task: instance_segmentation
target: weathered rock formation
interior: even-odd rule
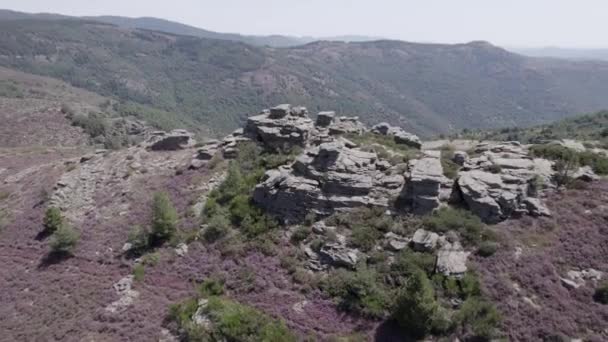
[[[530,198],[536,195],[539,186],[550,184],[553,173],[550,162],[543,159],[533,159],[529,157],[527,151],[517,142],[494,144],[481,144],[477,146],[476,151],[480,155],[467,161],[459,175],[454,196],[465,204],[474,213],[487,223],[495,223],[514,215],[519,215],[527,213],[534,215],[550,215],[549,211],[537,198]]]
[[[258,141],[270,148],[279,149],[288,149],[294,146],[305,147],[314,128],[314,123],[307,115],[307,110],[302,107],[293,108],[288,104],[284,104],[262,112],[261,114],[254,116],[248,118],[244,133],[253,140]]]
[[[430,213],[440,205],[440,192],[442,184],[450,181],[443,175],[443,170],[440,159],[439,151],[428,151],[426,155],[420,159],[415,159],[410,161],[408,167],[409,170],[405,190],[405,197],[410,204],[412,212],[419,215]]]
[[[144,144],[147,148],[153,151],[175,151],[189,148],[195,145],[196,142],[193,138],[192,133],[181,129],[177,129],[170,132],[158,131],[152,133],[150,137]]]
[[[414,148],[421,149],[422,144],[419,138],[415,135],[407,132],[399,127],[394,127],[388,124],[383,122],[372,127],[372,132],[383,135],[393,136],[396,143],[406,145]]]
[[[334,212],[365,206],[377,206],[388,207],[391,200],[399,194],[404,183],[403,176],[389,170],[382,172],[377,168],[378,159],[377,154],[347,147],[344,141],[338,140],[333,142],[310,148],[298,157],[291,167],[268,171],[263,182],[257,186],[254,192],[254,200],[262,207],[274,214],[288,221],[295,221],[302,220],[308,212],[313,212],[319,215],[328,215]]]

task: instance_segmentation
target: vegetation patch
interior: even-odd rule
[[[428,230],[440,233],[445,233],[449,231],[457,231],[465,244],[475,246],[485,240],[490,240],[492,236],[479,217],[466,210],[449,207],[444,207],[437,210],[423,219],[423,226]]]
[[[63,223],[51,234],[51,238],[50,243],[51,252],[58,255],[71,255],[79,240],[80,234],[69,225],[67,223]]]
[[[400,162],[405,162],[417,158],[420,154],[419,150],[403,144],[398,144],[392,136],[377,134],[371,132],[367,132],[362,134],[347,134],[346,138],[362,146],[368,146],[376,152],[380,158],[386,159],[390,159],[392,158],[391,154],[387,150],[387,149],[400,155]],[[383,149],[378,147],[385,147]],[[375,145],[381,145],[379,146],[373,146]]]
[[[230,162],[226,179],[219,187],[210,193],[203,212],[204,222],[210,225],[209,232],[211,240],[225,236],[219,231],[225,231],[227,222],[236,227],[243,233],[249,237],[255,237],[270,231],[278,226],[278,222],[253,203],[252,194],[255,187],[259,182],[267,169],[271,169],[291,162],[300,151],[296,149],[286,152],[280,152],[263,150],[254,143],[243,143],[239,145],[237,158]]]
[[[297,341],[296,337],[281,320],[277,320],[254,308],[237,302],[223,296],[223,285],[220,281],[211,279],[204,282],[199,288],[199,294],[180,303],[171,305],[169,309],[169,319],[177,324],[183,338],[188,341],[232,341],[255,342],[259,341],[278,342]]]

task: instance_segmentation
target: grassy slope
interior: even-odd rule
[[[345,114],[358,115],[370,123],[382,120],[400,124],[423,135],[467,127],[480,128],[538,124],[576,113],[608,107],[608,98],[602,96],[608,89],[608,64],[585,62],[578,63],[525,58],[484,43],[457,45],[432,45],[387,41],[360,43],[315,43],[287,49],[260,48],[229,41],[201,39],[141,30],[121,29],[109,25],[78,21],[21,20],[0,22],[0,65],[59,78],[79,87],[170,112],[177,122],[189,125],[204,125],[222,133],[239,126],[248,112],[274,104],[288,102],[307,105],[311,110],[334,109]]]
[[[562,139],[575,139],[585,141],[593,141],[608,142],[608,111],[601,111],[596,113],[583,115],[571,118],[560,120],[550,124],[536,126],[528,128],[519,128],[515,127],[487,132],[475,133],[471,133],[477,137],[492,140],[516,140],[524,142],[537,142],[545,140]]]

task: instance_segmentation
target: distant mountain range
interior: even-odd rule
[[[535,57],[549,57],[566,59],[585,60],[603,60],[608,61],[608,48],[604,49],[578,49],[570,48],[548,47],[543,48],[514,48],[509,50],[524,55]]]
[[[214,39],[200,38],[201,30],[198,36],[177,34],[176,27],[181,27],[180,32],[198,29],[157,19],[123,19],[112,17],[78,19],[64,19],[55,15],[28,15],[2,11],[0,19],[0,66],[61,79],[74,85],[118,100],[135,108],[156,108],[158,112],[143,116],[155,123],[171,120],[203,126],[222,134],[241,125],[248,114],[274,104],[287,103],[306,105],[311,111],[334,110],[346,115],[357,115],[367,122],[388,121],[423,135],[446,133],[465,128],[488,128],[535,125],[577,114],[608,108],[608,62],[578,61],[524,57],[484,42],[451,45],[409,43],[400,41],[342,42],[316,42],[278,49],[242,42],[243,36],[212,33]],[[136,22],[148,24],[148,29],[130,28]]]
[[[149,17],[134,18],[118,16],[96,16],[74,17],[56,14],[42,13],[26,13],[0,9],[0,20],[44,19],[78,19],[89,20],[107,23],[126,28],[134,28],[165,32],[180,35],[186,35],[196,37],[237,41],[259,46],[285,47],[301,45],[321,40],[328,41],[358,42],[367,41],[378,40],[383,38],[352,35],[328,37],[299,37],[280,35],[259,36],[251,35],[245,35],[233,33],[220,33],[168,20]]]

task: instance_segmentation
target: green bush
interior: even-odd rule
[[[443,292],[443,296],[450,298],[458,298],[464,300],[469,298],[481,296],[481,285],[477,276],[471,272],[467,272],[462,278],[458,278],[437,274],[433,275],[432,279],[435,286],[433,287],[438,291]]]
[[[372,226],[365,224],[355,224],[352,228],[352,233],[350,236],[350,243],[351,245],[360,249],[365,252],[370,251],[375,245],[378,239],[382,237],[382,233]]]
[[[203,281],[203,283],[199,286],[198,291],[199,295],[204,298],[211,296],[219,296],[224,294],[224,281],[219,279],[213,278],[208,278]]]
[[[383,287],[379,281],[377,274],[373,269],[362,268],[357,270],[356,272],[339,269],[332,271],[327,279],[324,280],[322,287],[327,293],[338,300],[338,305],[340,309],[348,312],[352,312],[375,318],[381,318],[385,316],[389,306],[390,300],[389,292]]]
[[[296,341],[296,337],[285,325],[282,321],[274,319],[255,309],[225,298],[214,296],[209,296],[207,305],[204,309],[204,314],[211,320],[211,325],[207,330],[203,327],[196,325],[193,321],[193,316],[199,308],[198,303],[198,298],[192,298],[178,304],[171,305],[169,311],[169,319],[177,323],[183,333],[186,340],[191,341],[219,341],[224,340],[228,341],[251,342],[263,341],[268,342],[284,342]]]
[[[178,218],[177,212],[172,203],[167,193],[159,192],[154,194],[152,209],[152,227],[151,236],[155,244],[170,239],[176,234]]]
[[[105,136],[109,129],[108,123],[106,119],[100,114],[94,113],[89,113],[89,115],[79,114],[73,115],[71,118],[73,125],[83,128],[83,130],[93,138]]]
[[[223,183],[211,193],[203,211],[204,215],[209,218],[220,212],[227,212],[231,223],[240,228],[242,232],[251,237],[259,236],[275,228],[279,225],[275,219],[266,214],[254,204],[251,198],[254,187],[261,179],[266,169],[278,166],[293,159],[295,152],[289,153],[263,151],[255,143],[241,143],[239,147],[237,158],[230,163],[227,176]]]
[[[397,284],[404,284],[408,278],[418,271],[422,271],[426,274],[430,274],[434,271],[435,265],[435,257],[429,253],[416,252],[409,249],[405,249],[396,256],[394,262],[390,265],[389,274],[390,278]]]
[[[593,297],[596,302],[603,304],[608,304],[608,283],[606,283],[596,289]]]
[[[135,265],[133,269],[133,279],[136,281],[140,282],[144,280],[145,274],[145,267],[143,264],[139,263]]]
[[[498,249],[498,245],[496,242],[488,241],[483,241],[479,246],[477,250],[477,254],[483,257],[489,257],[495,254]]]
[[[396,300],[396,304],[393,316],[400,326],[413,337],[418,338],[422,338],[430,333],[437,327],[445,328],[445,320],[438,304],[435,299],[434,291],[430,281],[424,272],[420,271],[416,271],[411,276],[404,287],[400,292]]]
[[[499,314],[495,307],[492,304],[477,297],[471,297],[464,302],[459,311],[454,318],[455,323],[460,326],[461,332],[463,334],[468,335],[472,334],[474,337],[489,340],[497,336],[497,328],[501,319]]]
[[[51,233],[55,232],[58,228],[62,226],[63,222],[63,218],[60,209],[55,207],[50,207],[46,210],[43,222],[45,232]]]
[[[441,162],[444,176],[451,179],[455,179],[457,177],[460,166],[453,162],[454,152],[453,148],[449,147],[441,149]]]
[[[221,214],[216,214],[207,221],[207,227],[203,233],[203,236],[206,241],[210,243],[214,242],[224,237],[228,234],[230,227],[230,223],[226,216]]]
[[[292,243],[296,244],[296,245],[305,240],[309,237],[312,232],[311,228],[307,226],[299,226],[293,233],[290,239]]]
[[[148,250],[150,246],[150,233],[145,229],[139,226],[134,226],[129,233],[128,236],[127,242],[132,245],[131,250],[136,253],[142,253]]]
[[[275,320],[255,309],[224,298],[216,297],[210,297],[206,311],[213,323],[213,331],[212,336],[230,341],[257,342],[257,341],[278,342],[283,342],[296,341],[296,337],[287,328],[282,321]]]
[[[445,207],[437,210],[432,214],[424,218],[423,222],[423,226],[429,230],[442,233],[452,230],[457,231],[463,239],[465,244],[474,245],[478,244],[481,240],[484,229],[484,225],[479,217],[466,210],[456,209],[449,207]]]
[[[71,254],[76,246],[80,237],[78,232],[76,231],[70,226],[65,223],[63,223],[52,233],[50,242],[51,252],[59,254]]]

